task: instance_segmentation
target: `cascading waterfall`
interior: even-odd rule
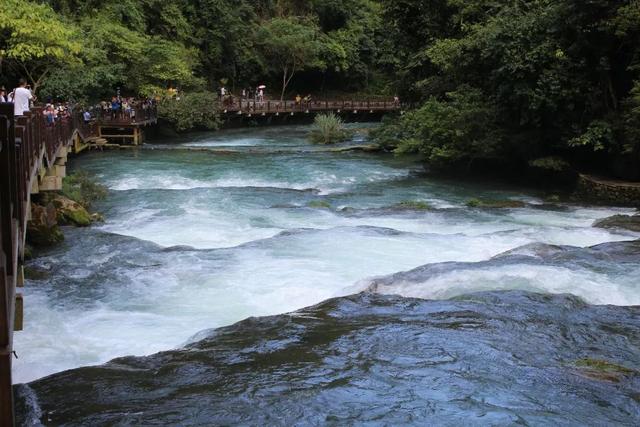
[[[438,344],[430,353],[410,338],[408,352],[378,347],[395,334],[385,324],[407,337],[421,324],[417,312],[408,313],[407,305],[418,304],[422,317],[439,310],[468,310],[472,319],[460,320],[459,338],[486,343],[487,337],[470,339],[474,323],[486,329],[502,303],[511,304],[525,317],[533,315],[527,304],[538,304],[549,318],[532,323],[532,333],[545,334],[549,341],[548,360],[583,350],[575,341],[562,346],[544,324],[562,318],[563,306],[583,304],[572,297],[553,297],[546,303],[525,293],[481,294],[492,308],[442,302],[436,307],[406,298],[445,299],[482,291],[508,290],[576,295],[589,304],[640,305],[640,263],[638,246],[627,242],[640,237],[637,233],[591,227],[597,219],[633,210],[545,203],[540,195],[507,186],[436,179],[423,175],[418,162],[385,155],[357,152],[338,152],[308,144],[305,127],[285,127],[201,135],[170,144],[154,144],[139,151],[90,153],[73,160],[72,168],[88,170],[110,188],[109,197],[96,207],[107,217],[106,223],[86,229],[65,229],[66,243],[43,253],[31,265],[50,274],[47,280],[30,280],[25,289],[25,331],[16,335],[15,381],[27,382],[67,369],[99,364],[126,355],[143,356],[189,344],[190,350],[173,352],[65,373],[32,384],[44,409],[68,403],[70,410],[59,410],[60,422],[107,422],[118,418],[100,418],[98,404],[80,407],[81,386],[113,387],[114,396],[107,398],[113,414],[136,414],[136,404],[127,407],[127,377],[132,389],[143,388],[143,373],[157,370],[157,387],[187,394],[188,385],[197,388],[210,371],[200,369],[198,352],[221,351],[220,360],[207,354],[205,364],[229,364],[230,378],[244,384],[244,391],[211,385],[209,404],[238,403],[242,394],[257,402],[250,423],[279,422],[277,410],[261,412],[260,392],[274,408],[293,411],[309,422],[347,422],[362,418],[356,397],[342,419],[319,416],[324,400],[319,390],[308,403],[297,394],[288,407],[277,404],[274,395],[285,379],[253,360],[254,375],[231,367],[252,352],[272,354],[295,343],[297,354],[282,356],[282,362],[292,365],[291,383],[303,383],[310,390],[324,381],[337,381],[332,397],[362,391],[360,404],[383,401],[374,394],[390,388],[393,380],[368,378],[364,371],[344,367],[347,357],[383,370],[383,358],[400,375],[403,369],[426,382],[431,374],[446,379],[447,369],[430,371],[427,365],[453,364],[452,385],[474,389],[497,372],[489,366],[475,386],[460,382],[464,364],[483,360],[454,356]],[[460,416],[498,408],[488,422],[514,422],[525,412],[535,413],[543,405],[520,388],[510,394],[502,387],[484,402],[465,400],[465,393],[449,390]],[[180,416],[160,415],[152,402],[141,400],[138,408],[167,422],[233,422],[242,419],[241,411],[218,417],[210,407],[198,418],[189,402],[158,399]],[[253,316],[277,315],[362,291],[366,293],[309,309],[309,323],[296,328],[283,316],[246,322],[221,332],[205,332]],[[518,315],[513,311],[492,325],[516,346],[538,346],[542,341],[520,339],[510,327]],[[592,307],[570,322],[593,321],[594,325],[625,317],[612,306],[606,313]],[[472,198],[507,199],[525,202],[520,208],[469,208],[465,203]],[[621,412],[609,414],[617,420],[639,415],[623,397],[619,392]],[[408,404],[411,384],[399,379],[398,409]],[[610,344],[638,363],[639,351],[619,342]],[[551,375],[526,357],[517,371],[525,376],[525,365],[542,369],[530,375]],[[358,325],[360,312],[373,332],[369,341]],[[636,320],[626,331],[637,339],[640,313],[631,311]],[[168,359],[185,378],[182,385],[176,372],[161,372]],[[113,383],[95,374],[105,369],[113,371]],[[383,422],[416,422],[396,414]],[[305,372],[301,365],[307,358],[316,373]],[[503,357],[505,345],[485,357]],[[429,398],[444,402],[448,399],[432,390]],[[443,415],[448,409],[434,405],[432,413]],[[131,424],[153,419],[140,414]],[[323,324],[323,315],[342,319]],[[361,137],[344,145],[366,143]],[[356,355],[358,345],[371,348]],[[279,334],[278,325],[291,334]]]

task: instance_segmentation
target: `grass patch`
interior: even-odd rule
[[[318,144],[333,144],[347,140],[351,137],[352,133],[345,128],[343,120],[340,117],[333,113],[329,113],[327,114],[319,114],[315,117],[312,131],[309,136],[311,142]]]
[[[66,197],[82,205],[85,209],[89,209],[93,203],[106,197],[107,193],[107,189],[104,185],[97,183],[93,177],[86,171],[78,171],[63,178],[63,183],[62,194]]]

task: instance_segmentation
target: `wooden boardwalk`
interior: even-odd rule
[[[219,108],[223,114],[252,115],[272,115],[305,113],[310,114],[326,112],[331,112],[339,114],[344,113],[383,113],[400,112],[404,109],[404,105],[398,102],[391,100],[387,101],[371,100],[311,101],[307,102],[283,101],[266,100],[261,102],[252,100],[235,100],[232,102],[222,102]]]

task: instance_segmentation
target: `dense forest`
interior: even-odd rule
[[[221,84],[236,93],[242,88],[265,82],[274,98],[301,92],[322,96],[356,93],[364,96],[397,94],[414,107],[401,117],[389,117],[373,138],[396,153],[419,153],[434,168],[519,168],[523,165],[561,171],[569,162],[587,167],[598,167],[627,178],[640,179],[640,2],[633,0],[178,0],[170,2],[158,0],[55,0],[49,1],[3,0],[0,5],[0,84],[11,87],[19,77],[26,76],[39,97],[91,101],[112,96],[119,87],[123,94],[149,96],[165,95],[168,88],[178,88],[197,105],[205,104]]]

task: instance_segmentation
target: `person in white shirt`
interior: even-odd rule
[[[0,102],[7,102],[6,93],[5,87],[3,86],[1,87],[0,88]]]
[[[30,90],[26,88],[27,84],[26,80],[23,78],[19,80],[19,87],[15,89],[13,98],[14,106],[14,116],[20,116],[29,111],[30,109],[30,100],[34,99]]]

